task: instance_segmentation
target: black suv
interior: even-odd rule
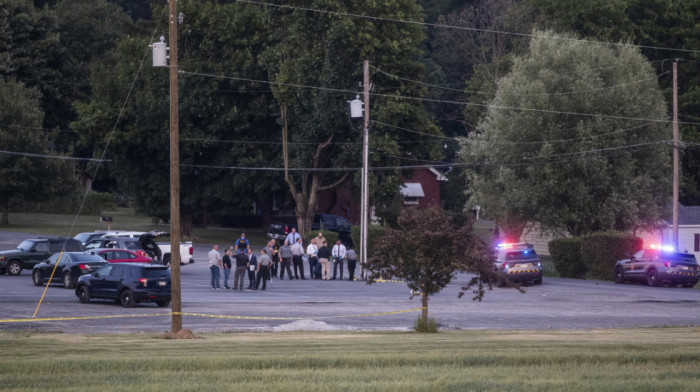
[[[341,216],[321,213],[315,215],[311,229],[314,230],[329,231],[338,233],[338,237],[345,246],[352,247],[353,243],[351,236],[351,230],[352,224],[348,219]]]
[[[614,279],[616,283],[623,283],[627,281],[636,281],[645,282],[650,286],[657,286],[664,282],[674,285],[681,285],[692,288],[700,279],[700,267],[694,255],[689,253],[684,253],[660,246],[651,246],[647,249],[642,249],[627,259],[618,260],[614,268]]]
[[[93,298],[113,300],[127,307],[133,307],[136,302],[154,302],[160,307],[165,307],[169,305],[171,300],[171,276],[167,266],[141,263],[110,263],[89,275],[84,275],[79,278],[75,290],[76,295],[82,303],[88,303]]]
[[[82,252],[65,252],[52,255],[48,260],[34,266],[32,273],[32,277],[33,281],[36,286],[43,286],[51,277],[51,282],[62,282],[65,288],[74,288],[76,282],[80,276],[90,273],[107,263],[102,257]],[[58,260],[58,267],[55,266]],[[53,277],[50,276],[53,271]]]
[[[8,275],[19,275],[23,269],[31,269],[37,264],[49,258],[52,254],[63,251],[70,252],[80,252],[84,250],[81,242],[71,238],[62,238],[46,238],[28,239],[19,244],[15,250],[4,251],[0,252],[0,274],[8,273]]]

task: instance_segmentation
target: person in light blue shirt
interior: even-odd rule
[[[297,233],[296,228],[292,228],[290,233],[286,236],[285,241],[286,239],[287,243],[291,245],[296,244],[298,239],[302,239],[299,233]]]

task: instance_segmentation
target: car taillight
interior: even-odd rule
[[[142,278],[138,280],[143,286],[143,287],[147,287],[147,285],[148,279],[144,278]]]
[[[86,265],[82,264],[80,264],[79,267],[81,271],[89,271],[90,269],[90,267]]]
[[[541,261],[539,260],[537,260],[537,266],[540,267],[541,267]]]
[[[508,263],[503,263],[503,267],[504,269],[508,269],[509,267]]]
[[[145,257],[146,256],[146,252],[144,251],[138,250],[140,251],[136,251],[136,253],[138,253],[140,255]]]
[[[189,255],[193,255],[193,248],[191,245],[189,248]]]
[[[668,268],[672,265],[671,264],[669,261],[665,261],[667,262],[664,262],[665,267]]]

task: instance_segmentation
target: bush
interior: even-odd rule
[[[378,239],[384,236],[386,230],[383,226],[375,225],[369,225],[368,228],[367,249],[368,255],[372,254],[376,243]],[[358,259],[360,259],[361,248],[360,232],[361,227],[358,225],[351,228],[351,237],[352,239],[358,254]]]
[[[624,259],[627,255],[632,254],[642,248],[643,240],[630,234],[618,232],[603,232],[585,236],[581,238],[581,257],[587,269],[587,278],[596,279],[612,280],[613,276],[613,268],[617,260]]]
[[[555,268],[560,277],[573,278],[585,278],[587,270],[587,268],[582,259],[582,255],[581,251],[582,241],[580,237],[571,237],[552,240],[548,244],[550,254]]]
[[[429,318],[427,322],[428,323],[424,322],[421,316],[418,316],[414,323],[414,331],[421,333],[438,333],[438,328],[437,323],[434,318]]]

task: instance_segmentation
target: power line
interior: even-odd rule
[[[427,98],[375,93],[370,93],[372,96],[386,98],[450,104],[465,106],[474,106],[504,110],[513,110],[554,114],[580,116],[614,119],[640,121],[653,121],[670,123],[672,121],[667,119],[663,120],[650,118],[638,117],[629,117],[603,114],[561,111],[507,106],[460,101]],[[178,73],[207,77],[232,80],[238,80],[257,83],[262,83],[292,87],[350,94],[357,94],[356,90],[343,89],[288,83],[259,80],[229,76],[217,75],[195,72],[190,72],[182,70]],[[700,122],[679,122],[679,124],[690,125],[700,125]]]
[[[250,0],[236,0],[237,2],[242,3],[288,9],[314,12],[316,13],[341,16],[366,19],[370,20],[392,22],[431,27],[495,34],[499,34],[530,38],[541,37],[536,34],[511,32],[498,30],[475,28],[471,27],[432,23],[426,22],[374,16],[334,11],[322,10],[304,7],[267,3],[265,2]],[[622,46],[629,46],[646,49],[669,51],[696,54],[700,54],[699,50],[680,49],[656,46],[615,43],[583,39],[559,37],[542,37],[543,38],[571,42],[578,42],[607,45]]]
[[[78,161],[99,162],[111,162],[111,160],[92,158],[68,157],[70,156],[56,155],[42,154],[21,152],[9,151],[4,150],[0,150],[0,154],[13,155],[23,156],[36,158],[53,159],[58,159]]]
[[[433,87],[449,91],[460,92],[466,94],[472,94],[492,96],[498,95],[513,96],[558,96],[580,94],[608,90],[645,82],[658,79],[660,77],[670,73],[670,71],[666,71],[651,78],[641,79],[625,83],[604,87],[584,90],[565,92],[541,93],[524,94],[512,93],[483,92],[477,91],[469,91],[443,87],[438,85],[426,83],[423,82],[402,77],[383,71],[376,67],[372,66],[372,68],[381,73],[390,77],[429,87]]]

